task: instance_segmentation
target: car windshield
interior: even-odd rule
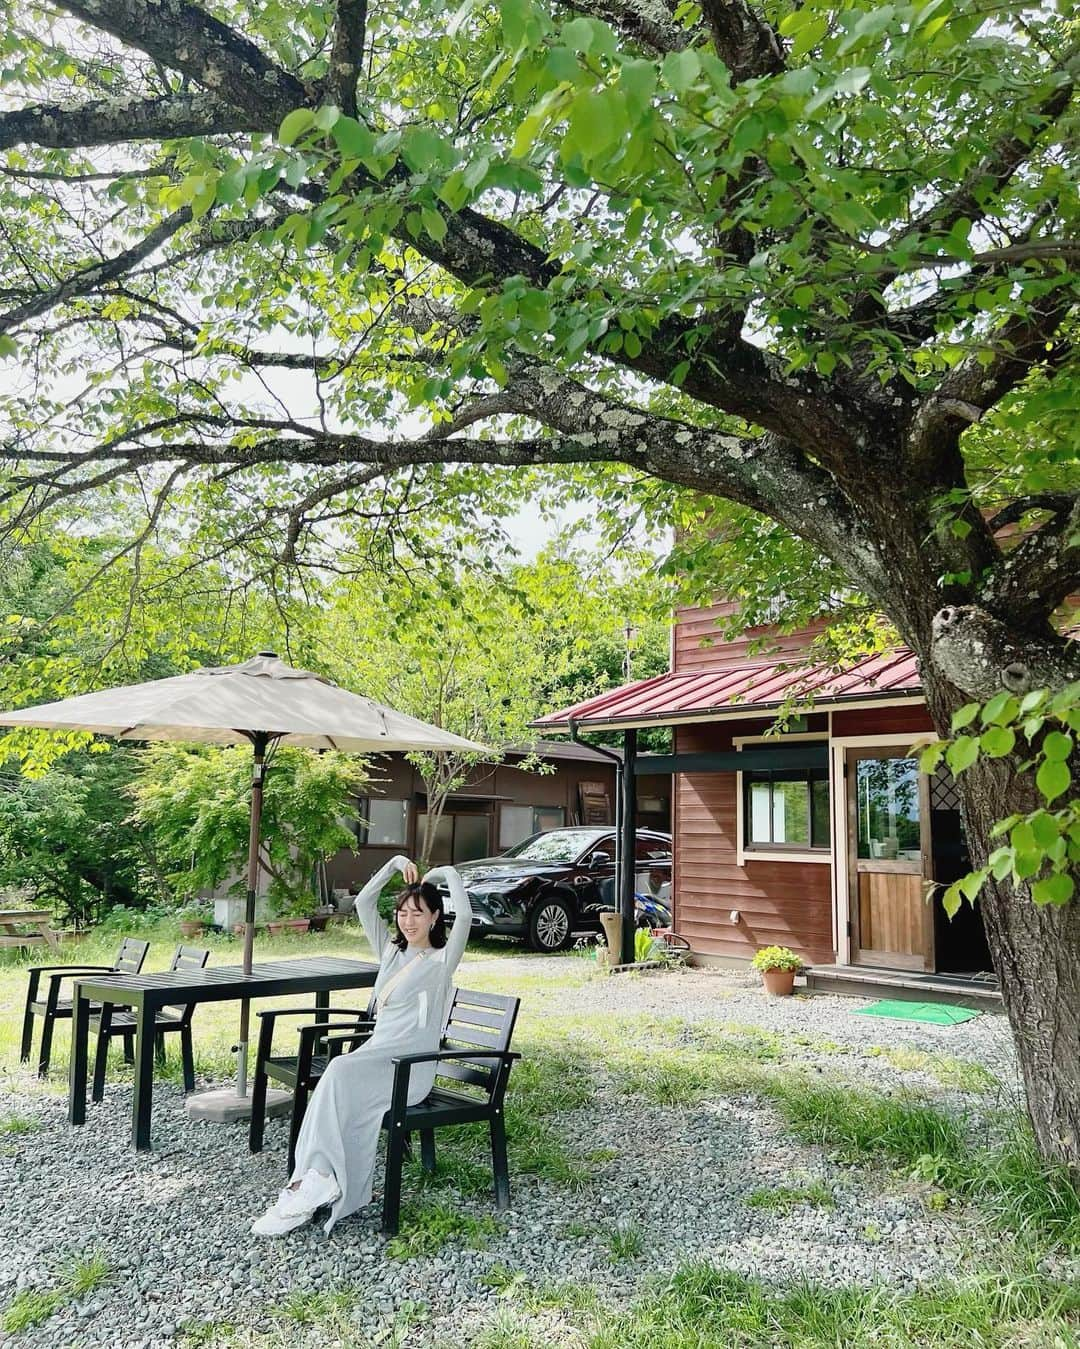
[[[596,843],[603,837],[592,830],[567,830],[548,832],[530,837],[509,850],[505,855],[530,860],[561,862],[574,861],[586,847]]]

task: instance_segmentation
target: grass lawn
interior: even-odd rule
[[[626,1270],[618,1298],[600,1280],[531,1281],[496,1260],[488,1269],[484,1322],[468,1341],[479,1349],[537,1349],[550,1343],[588,1349],[704,1349],[772,1345],[801,1349],[921,1346],[1080,1349],[1080,1288],[1063,1274],[1080,1252],[1080,1200],[1062,1176],[1039,1165],[1027,1130],[1016,1120],[980,1130],[970,1125],[995,1111],[995,1080],[984,1066],[956,1055],[880,1044],[869,1048],[814,1036],[813,1000],[806,1004],[807,1031],[795,1034],[727,1020],[719,996],[714,1019],[586,1009],[598,977],[588,961],[570,955],[538,963],[521,946],[492,942],[469,947],[460,982],[469,987],[520,994],[525,1000],[515,1045],[525,1055],[512,1074],[506,1122],[517,1195],[525,1178],[578,1197],[583,1212],[607,1163],[632,1169],[640,1160],[603,1147],[569,1144],[559,1121],[590,1108],[599,1089],[619,1110],[687,1112],[746,1101],[818,1162],[817,1174],[792,1172],[732,1199],[765,1222],[833,1221],[837,1196],[852,1175],[871,1176],[881,1192],[914,1187],[941,1220],[995,1231],[979,1260],[928,1287],[902,1288],[879,1282],[841,1287],[770,1281],[692,1259],[665,1270],[649,1264],[652,1234],[635,1225],[612,1228],[582,1220],[567,1224],[568,1234],[603,1251],[613,1270]],[[469,1129],[439,1138],[439,1168],[434,1178],[410,1167],[401,1235],[382,1250],[388,1266],[418,1268],[454,1246],[499,1252],[501,1223],[462,1199],[488,1195],[491,1182],[485,1139]],[[282,1299],[270,1309],[270,1328],[218,1322],[185,1326],[177,1344],[283,1349],[329,1342],[344,1346],[441,1344],[434,1309],[405,1302],[373,1333],[356,1327],[362,1300],[357,1289],[339,1287]],[[0,1148],[25,1146],[38,1124],[18,1101],[66,1090],[68,1028],[59,1027],[47,1083],[18,1067],[18,1040],[28,963],[58,963],[42,950],[0,955],[0,1058],[10,1109],[0,1116]],[[58,1308],[109,1278],[89,1251],[50,1292],[22,1291],[0,1309],[0,1331],[27,1345]],[[196,1071],[202,1081],[228,1081],[234,1071],[237,1004],[206,1004],[195,1018]],[[320,954],[369,955],[358,927],[352,924],[321,933],[257,939],[256,960]],[[109,964],[123,934],[117,928],[61,952],[62,961]],[[147,969],[167,968],[177,937],[162,923],[139,934],[152,941]],[[208,936],[213,964],[240,962],[238,939]],[[118,1050],[111,1059],[110,1080],[130,1080]],[[181,1079],[177,1049],[171,1045],[165,1076]],[[935,1084],[935,1092],[913,1089],[914,1075]],[[880,1073],[896,1074],[882,1090]]]

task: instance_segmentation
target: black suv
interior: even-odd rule
[[[610,827],[567,827],[533,835],[500,856],[461,864],[459,869],[473,908],[473,934],[494,934],[526,937],[535,950],[552,953],[568,947],[576,931],[600,929],[599,910],[615,906],[616,832]],[[654,895],[670,895],[672,854],[671,835],[640,829],[636,836],[635,870],[636,888]]]

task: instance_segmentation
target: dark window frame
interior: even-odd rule
[[[357,848],[366,848],[383,849],[408,847],[412,806],[407,797],[387,797],[366,795],[357,798],[357,811],[355,827],[356,844]],[[403,839],[399,842],[369,842],[369,836],[371,826],[369,822],[370,807],[373,801],[377,803],[392,803],[396,805],[404,806]]]
[[[742,848],[744,853],[780,852],[829,854],[831,850],[831,787],[828,763],[816,768],[779,768],[774,770],[758,768],[742,770],[741,798],[743,815]],[[751,804],[751,787],[768,782],[770,789],[768,814],[771,834],[774,820],[774,785],[779,782],[794,782],[807,784],[808,828],[808,840],[804,842],[769,841],[751,838],[753,818]],[[814,783],[824,784],[826,795],[826,829],[824,841],[815,841]],[[753,750],[773,748],[769,745],[753,744]],[[777,743],[774,748],[785,748]]]

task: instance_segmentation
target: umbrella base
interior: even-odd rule
[[[189,1117],[222,1123],[228,1123],[251,1117],[251,1095],[240,1096],[232,1087],[201,1092],[188,1097],[185,1102],[185,1111]],[[290,1113],[292,1105],[292,1093],[282,1090],[269,1088],[266,1097],[266,1117],[278,1117]]]

